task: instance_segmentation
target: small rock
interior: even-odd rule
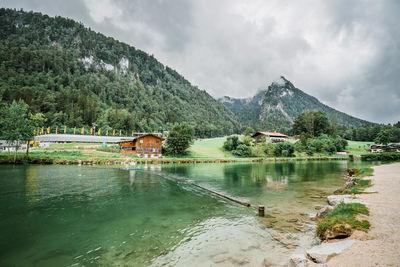
[[[311,258],[314,262],[319,263],[325,263],[332,257],[340,253],[354,244],[355,240],[343,240],[345,241],[341,241],[333,243],[325,243],[307,250],[307,256]]]
[[[293,255],[289,258],[288,267],[307,267],[307,259],[305,255],[301,254],[297,254]]]
[[[299,226],[293,227],[296,228],[294,229],[300,232],[305,232],[310,230],[310,227],[309,227],[305,225],[303,225]]]
[[[290,235],[286,236],[279,234],[275,234],[271,236],[273,237],[272,238],[276,240],[276,241],[280,243],[285,247],[289,249],[293,249],[293,248],[297,247],[297,245],[295,241],[294,242],[295,237],[291,236]]]
[[[347,189],[348,189],[354,186],[355,185],[356,185],[354,180],[346,182],[344,186],[346,190]]]
[[[231,259],[232,257],[231,255],[224,253],[226,254],[221,254],[217,255],[213,258],[213,262],[215,263],[219,263],[227,261]]]
[[[314,207],[316,211],[317,210],[320,210],[322,207],[318,205]]]
[[[326,206],[325,206],[317,212],[316,217],[319,219],[326,217],[333,209],[333,207],[329,205],[328,205]]]
[[[271,227],[277,222],[279,221],[274,218],[269,218],[263,221],[263,225],[265,225],[267,227]]]
[[[236,264],[237,265],[243,265],[249,263],[249,260],[248,259],[235,256],[234,255],[231,259],[232,263]]]
[[[287,222],[293,223],[298,221],[298,219],[296,218],[290,218],[292,219],[288,219]]]
[[[271,261],[269,259],[265,258],[263,261],[263,266],[268,267],[272,267],[277,265],[275,264]]]
[[[253,249],[256,249],[260,247],[260,244],[257,242],[248,242],[246,243],[241,246],[241,250],[246,251]]]
[[[345,189],[345,187],[343,186],[333,192],[334,195],[337,195],[342,193]]]

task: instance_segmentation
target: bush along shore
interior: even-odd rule
[[[324,243],[313,247],[306,251],[306,255],[298,254],[290,257],[288,266],[308,266],[308,262],[321,263],[326,263],[331,257],[340,253],[345,249],[351,246],[356,241],[352,240],[340,240],[351,236],[355,230],[367,232],[371,226],[366,217],[370,214],[366,204],[358,199],[358,194],[365,193],[365,189],[371,186],[371,181],[362,177],[373,175],[373,169],[369,167],[359,169],[353,168],[347,170],[346,180],[345,184],[331,195],[327,197],[328,204],[319,210],[314,218],[317,222],[316,233],[317,237]],[[336,240],[336,242],[325,242],[329,240]]]

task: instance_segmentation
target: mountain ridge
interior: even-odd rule
[[[288,80],[282,76],[279,81],[271,83],[268,88],[260,91],[254,96],[249,98],[240,99],[227,96],[217,99],[232,111],[244,126],[250,126],[256,129],[274,130],[284,128],[289,128],[296,117],[302,112],[308,110],[321,110],[325,112],[330,116],[336,115],[339,124],[348,128],[357,127],[364,125],[375,125],[375,123],[370,122],[352,116],[323,104],[315,97],[308,94],[297,88]]]

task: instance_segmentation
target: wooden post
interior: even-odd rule
[[[258,206],[258,215],[262,217],[264,217],[264,215],[265,207],[263,205],[259,205],[261,206]]]

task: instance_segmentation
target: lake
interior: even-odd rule
[[[275,264],[285,264],[290,254],[302,252],[316,241],[314,231],[315,222],[309,218],[318,208],[326,203],[325,197],[344,183],[346,168],[363,165],[359,162],[337,161],[303,161],[299,162],[285,162],[144,166],[143,171],[124,171],[116,168],[73,166],[0,166],[0,266],[166,266],[220,266],[241,265],[262,266],[264,259]],[[176,178],[190,181],[254,205],[265,205],[266,217],[258,217],[255,209],[245,207],[178,180]]]

